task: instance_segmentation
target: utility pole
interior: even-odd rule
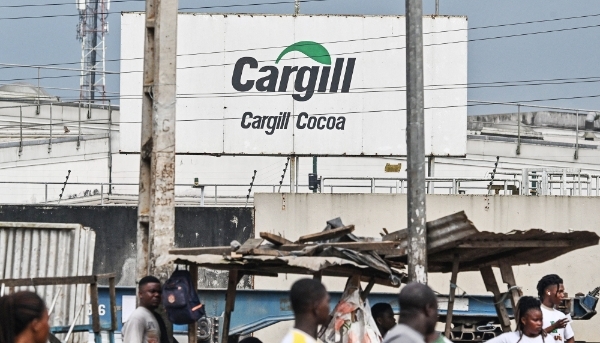
[[[146,275],[153,275],[164,281],[169,277],[170,266],[157,267],[155,263],[158,256],[165,255],[174,243],[175,209],[174,204],[175,157],[176,79],[176,49],[178,0],[146,0],[145,34],[141,138],[137,246],[137,280]]]
[[[405,0],[406,12],[406,47],[407,103],[407,124],[406,128],[407,150],[407,171],[408,175],[407,190],[408,249],[408,275],[409,281],[427,283],[427,237],[425,207],[425,161],[424,138],[424,100],[423,77],[423,42],[422,19],[422,0]]]

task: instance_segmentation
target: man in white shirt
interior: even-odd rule
[[[399,295],[400,314],[398,323],[395,327],[388,331],[384,339],[383,343],[425,343],[425,337],[432,335],[435,331],[435,327],[438,317],[438,311],[437,298],[433,291],[426,285],[414,282],[403,287]]]
[[[570,325],[571,317],[554,308],[561,303],[564,297],[564,288],[563,281],[557,274],[549,274],[540,279],[537,285],[538,294],[542,303],[541,307],[543,318],[543,326],[545,331],[550,339],[551,343],[574,343],[574,333]]]
[[[294,327],[289,331],[283,339],[281,343],[316,343],[318,326],[328,324],[329,320],[329,313],[330,309],[329,304],[330,297],[321,282],[313,279],[300,279],[293,284],[290,291],[290,297],[292,309],[294,313],[295,321]]]
[[[140,280],[138,285],[139,307],[132,313],[123,327],[122,332],[123,342],[130,343],[161,343],[161,326],[154,311],[160,304],[162,291],[160,282],[156,277],[150,276],[146,276]]]

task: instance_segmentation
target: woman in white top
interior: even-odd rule
[[[540,306],[541,304],[539,300],[530,296],[524,296],[518,301],[517,308],[515,315],[515,321],[517,324],[517,331],[505,333],[486,342],[487,343],[544,343],[546,334],[543,328],[542,312]]]

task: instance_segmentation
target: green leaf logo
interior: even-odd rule
[[[325,47],[318,43],[311,41],[301,41],[293,44],[284,49],[275,61],[276,65],[281,59],[284,56],[289,52],[296,51],[300,52],[304,54],[308,57],[319,63],[327,65],[331,65],[331,58],[329,53]]]

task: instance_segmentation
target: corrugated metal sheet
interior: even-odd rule
[[[95,242],[95,231],[77,224],[29,223],[19,222],[0,222],[0,279],[17,279],[43,277],[79,276],[92,274]],[[59,285],[55,286],[39,286],[34,289],[45,301],[49,308],[57,295],[56,302],[51,318],[50,326],[66,326],[72,324],[78,311],[87,303],[88,285]],[[83,309],[76,324],[86,324],[88,320],[87,309]],[[87,341],[86,335],[75,335],[73,342]]]
[[[430,272],[451,272],[454,257],[458,255],[460,271],[476,271],[485,266],[497,266],[501,260],[511,265],[521,265],[535,263],[541,263],[558,257],[571,251],[598,244],[600,239],[595,232],[585,231],[559,232],[549,232],[539,229],[535,229],[505,233],[480,232],[467,217],[462,211],[427,223],[428,235],[428,267]],[[397,253],[385,256],[386,260],[406,262],[406,249],[407,233],[405,229],[384,236],[382,240],[397,240],[401,242]]]

